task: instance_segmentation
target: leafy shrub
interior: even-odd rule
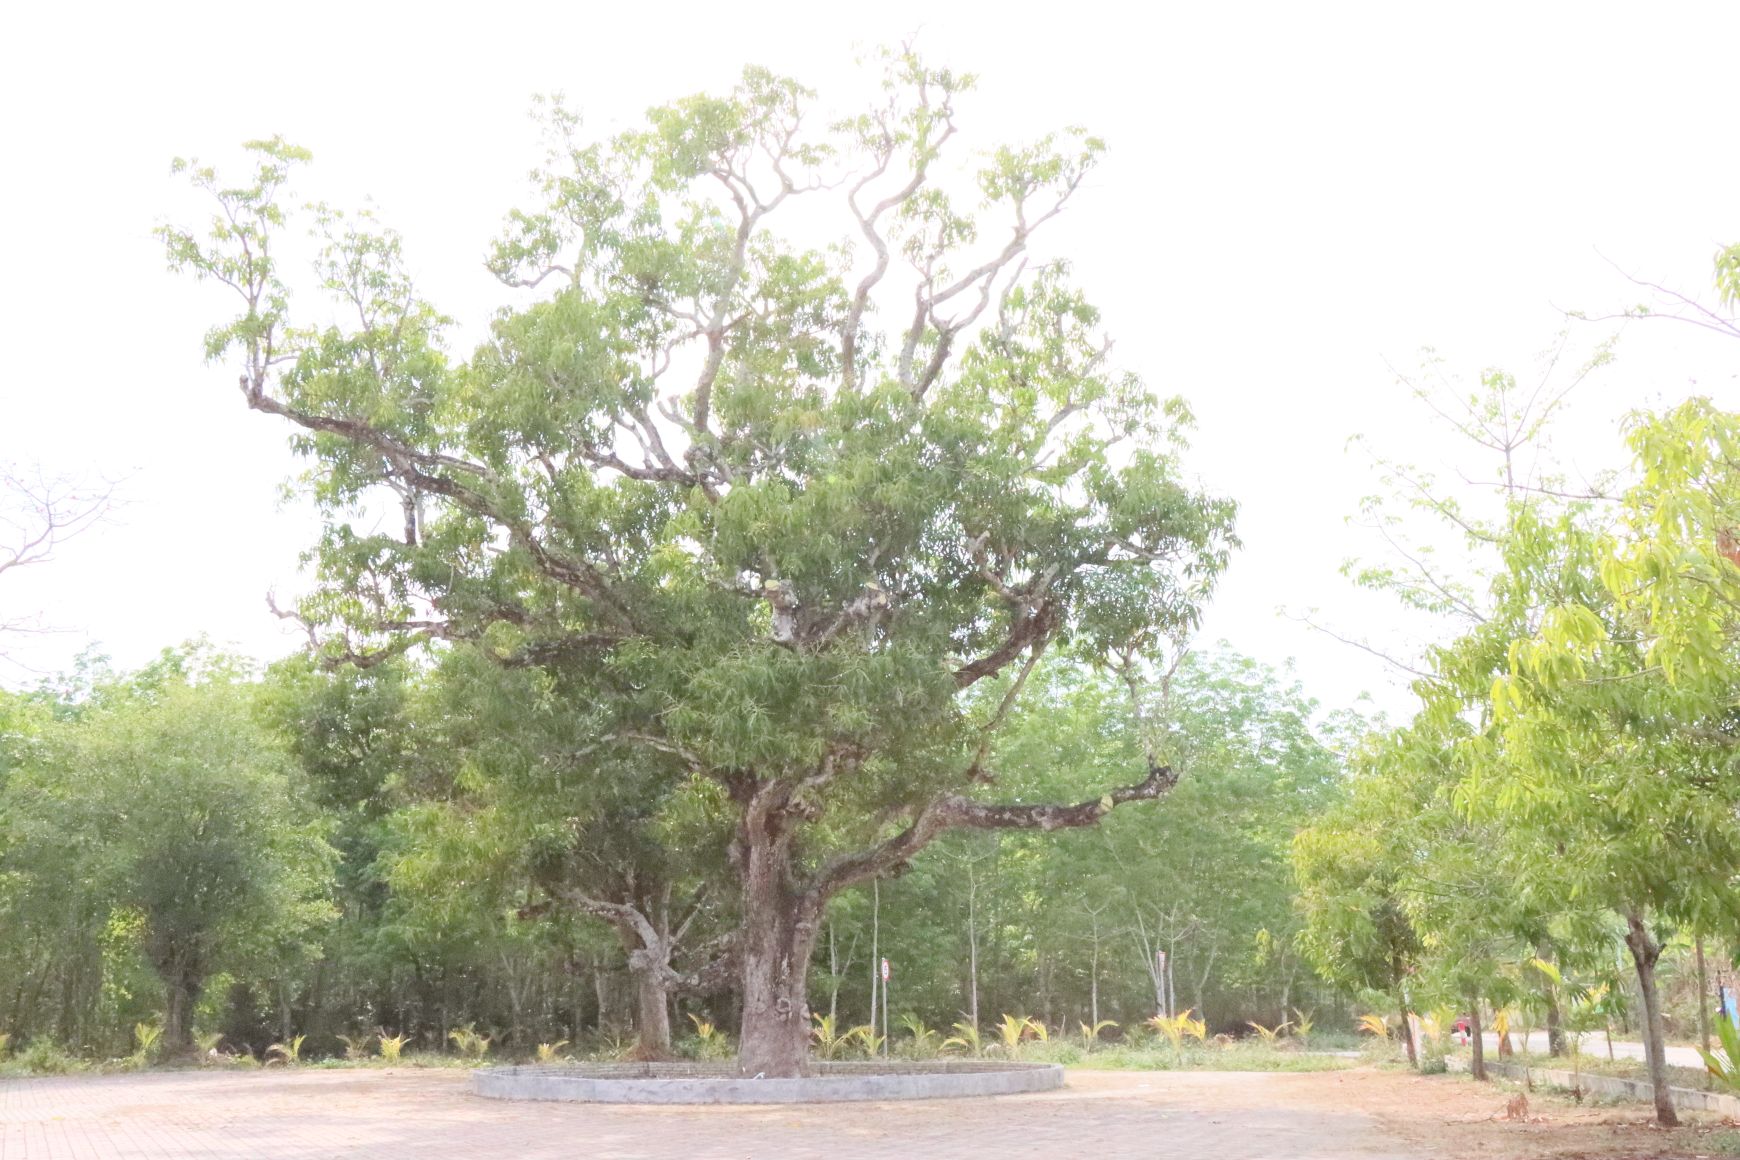
[[[1029,1044],[1025,1051],[1026,1057],[1039,1062],[1061,1064],[1067,1066],[1074,1066],[1085,1061],[1089,1052],[1080,1044],[1067,1040],[1060,1039],[1053,1041]],[[1100,1051],[1095,1056],[1096,1061],[1113,1051],[1125,1050],[1119,1047]]]
[[[79,1069],[79,1061],[64,1051],[47,1035],[39,1035],[31,1040],[23,1049],[15,1054],[13,1061],[17,1068],[27,1073],[45,1075],[64,1075]]]

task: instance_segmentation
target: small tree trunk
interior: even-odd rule
[[[1098,933],[1096,924],[1092,953],[1092,959],[1090,971],[1090,1026],[1097,1028],[1100,1022],[1099,1011],[1099,944]]]
[[[1418,1057],[1412,1031],[1412,1027],[1405,997],[1398,995],[1398,1002],[1401,1019],[1401,1034],[1403,1038],[1409,1065],[1418,1069]]]
[[[830,982],[829,1005],[829,1022],[837,1025],[841,969],[834,925],[830,919],[827,924]]]
[[[1485,1063],[1482,1025],[1480,1015],[1480,1000],[1478,995],[1470,994],[1470,1019],[1471,1065],[1470,1070],[1473,1080],[1484,1081],[1488,1079]]]
[[[869,975],[870,979],[869,1025],[874,1029],[878,1024],[879,1004],[878,1000],[879,974],[879,880],[872,879],[873,906],[872,911],[872,937]]]
[[[607,1028],[610,1016],[608,982],[601,960],[595,956],[592,960],[592,974],[597,1007],[597,1030],[602,1034]]]
[[[1698,1011],[1700,1042],[1702,1050],[1708,1055],[1711,1048],[1711,1029],[1709,1005],[1709,991],[1703,939],[1700,935],[1695,941],[1695,956],[1699,997]]]
[[[1549,983],[1544,983],[1542,990],[1546,1015],[1546,1027],[1548,1042],[1548,1052],[1551,1057],[1561,1057],[1566,1054],[1566,1043],[1562,1015],[1555,987]],[[1537,957],[1545,961],[1553,961],[1551,957],[1551,947],[1543,943],[1536,946]]]
[[[979,1024],[979,980],[978,947],[976,913],[976,874],[969,863],[968,922],[969,957],[969,1018],[975,1029]]]
[[[1546,1020],[1546,1029],[1548,1041],[1548,1054],[1553,1057],[1563,1057],[1567,1052],[1566,1038],[1562,1018],[1562,1013],[1555,994],[1549,989],[1545,994]]]
[[[1650,1079],[1653,1087],[1657,1122],[1663,1126],[1677,1126],[1678,1120],[1667,1081],[1663,1026],[1654,971],[1662,948],[1650,935],[1640,913],[1632,912],[1627,915],[1626,945],[1630,950],[1636,971],[1642,1005],[1644,1041]]]
[[[184,1055],[193,1051],[192,1026],[194,1008],[200,992],[200,984],[184,972],[176,972],[165,980],[165,1010],[162,1049],[164,1055]]]

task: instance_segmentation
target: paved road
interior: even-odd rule
[[[1665,1051],[1668,1064],[1703,1070],[1704,1064],[1695,1048],[1669,1045]],[[1581,1034],[1580,1047],[1583,1054],[1607,1058],[1607,1045],[1604,1036],[1598,1032]],[[1614,1055],[1619,1058],[1643,1060],[1645,1056],[1643,1044],[1636,1042],[1623,1042],[1615,1040],[1612,1045]],[[1547,1034],[1543,1031],[1532,1032],[1528,1039],[1528,1050],[1544,1055],[1548,1049]],[[1497,1053],[1497,1037],[1489,1032],[1484,1038],[1489,1052]],[[1523,1038],[1520,1032],[1512,1032],[1512,1043],[1519,1048],[1523,1046]]]
[[[1410,1102],[1391,1087],[1428,1080],[1373,1072],[1294,1074],[1076,1072],[1059,1092],[976,1100],[765,1108],[650,1108],[518,1103],[480,1099],[467,1093],[463,1072],[395,1069],[172,1073],[0,1081],[0,1160],[128,1160],[254,1158],[514,1157],[577,1160],[728,1158],[735,1160],[866,1160],[870,1158],[1029,1157],[1115,1159],[1164,1155],[1170,1160],[1381,1160],[1455,1154],[1440,1119],[1418,1129],[1384,1111]]]

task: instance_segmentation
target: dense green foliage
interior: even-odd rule
[[[294,657],[253,678],[197,651],[123,679],[105,674],[3,699],[10,772],[0,798],[5,1026],[19,1044],[45,1034],[88,1055],[124,1055],[135,1025],[168,1013],[153,934],[200,951],[191,1030],[223,1032],[228,1050],[256,1052],[306,1033],[306,1055],[334,1054],[380,1027],[426,1050],[447,1047],[449,1030],[473,1025],[507,1055],[564,1039],[594,1048],[634,1035],[638,1018],[629,941],[608,920],[548,907],[547,859],[581,861],[564,872],[604,894],[621,874],[675,886],[675,906],[698,908],[699,946],[718,933],[722,852],[687,837],[708,827],[645,794],[599,801],[597,784],[560,776],[564,702],[535,678],[456,648],[429,670],[390,665],[325,673]],[[1114,814],[1103,828],[1054,838],[994,833],[953,834],[902,877],[851,891],[830,906],[812,971],[819,1009],[843,1028],[869,1020],[872,931],[894,968],[890,1006],[932,1027],[948,1027],[977,1001],[985,1031],[1002,1011],[1029,1013],[1061,1031],[1109,1019],[1134,1033],[1157,1006],[1152,950],[1170,950],[1178,1005],[1203,1010],[1217,1030],[1336,1002],[1290,949],[1295,925],[1287,851],[1294,828],[1333,795],[1341,764],[1313,723],[1316,708],[1284,677],[1229,653],[1190,656],[1172,678],[1173,731],[1184,778],[1167,812]],[[1000,788],[1012,796],[1080,794],[1127,764],[1141,750],[1117,683],[1077,666],[1043,668],[996,754]],[[727,1025],[735,1001],[728,986],[678,998],[677,1011]],[[196,924],[176,907],[191,886]]]
[[[332,853],[315,814],[298,801],[297,779],[285,751],[251,716],[252,690],[236,670],[195,664],[205,658],[172,655],[129,680],[102,682],[86,702],[62,706],[31,737],[31,752],[10,771],[0,792],[0,903],[7,918],[6,956],[15,974],[12,1024],[22,1031],[52,1028],[66,1040],[112,1042],[115,1029],[146,1009],[162,1012],[165,1047],[191,1048],[194,1008],[214,978],[231,973],[257,974],[318,955],[317,936],[332,916],[326,894]]]

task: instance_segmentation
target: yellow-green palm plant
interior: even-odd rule
[[[370,1037],[366,1035],[354,1037],[343,1035],[335,1036],[344,1044],[346,1061],[358,1061],[367,1059],[370,1054]]]
[[[1375,1013],[1367,1013],[1359,1017],[1356,1024],[1359,1031],[1369,1034],[1380,1040],[1388,1040],[1391,1034],[1389,1026],[1384,1017]]]
[[[1100,1035],[1105,1030],[1118,1028],[1119,1024],[1112,1020],[1101,1020],[1091,1025],[1085,1021],[1080,1023],[1080,1030],[1084,1051],[1090,1053],[1100,1044]]]
[[[872,1024],[864,1024],[852,1028],[841,1037],[844,1042],[855,1042],[867,1058],[874,1058],[880,1054],[886,1038],[880,1034]]]
[[[1510,1049],[1508,1038],[1511,1022],[1511,1013],[1508,1007],[1497,1009],[1494,1013],[1492,1021],[1492,1030],[1498,1042],[1500,1056],[1507,1054]]]
[[[469,1023],[449,1032],[448,1038],[465,1058],[480,1060],[488,1053],[493,1037],[477,1032],[474,1025]]]
[[[11,1033],[0,1033],[0,1058],[4,1058],[8,1053],[11,1037]]]
[[[1030,1018],[1005,1013],[997,1025],[998,1045],[1007,1058],[1016,1058],[1019,1054],[1023,1040],[1030,1037],[1042,1040],[1048,1038],[1048,1032],[1044,1025]]]
[[[839,1030],[834,1016],[817,1013],[813,1016],[812,1040],[818,1057],[824,1060],[833,1060],[843,1048],[847,1046],[852,1033]]]
[[[900,1019],[900,1025],[909,1035],[907,1050],[914,1058],[927,1059],[937,1055],[939,1047],[939,1033],[926,1025],[920,1017],[913,1013],[906,1013]]]
[[[163,1027],[160,1023],[137,1022],[133,1030],[137,1049],[128,1059],[134,1066],[144,1066],[150,1060],[163,1033]]]
[[[980,1029],[976,1024],[963,1019],[952,1025],[956,1034],[945,1040],[942,1046],[944,1051],[957,1048],[972,1056],[981,1056],[986,1052]]]
[[[730,1056],[733,1052],[733,1047],[727,1034],[720,1030],[713,1021],[691,1012],[688,1017],[695,1027],[698,1044],[698,1056],[703,1059],[720,1059]]]
[[[384,1028],[377,1030],[380,1054],[387,1063],[395,1063],[399,1062],[403,1049],[410,1037],[406,1035],[387,1036]]]
[[[599,1058],[615,1061],[627,1060],[635,1056],[638,1049],[638,1043],[636,1037],[613,1032],[600,1036],[593,1053]]]
[[[1254,1021],[1247,1021],[1248,1025],[1260,1035],[1266,1047],[1275,1048],[1287,1029],[1292,1026],[1291,1021],[1284,1021],[1272,1028]]]
[[[538,1044],[536,1048],[536,1059],[541,1064],[552,1064],[559,1061],[561,1049],[569,1044],[569,1040],[561,1039],[552,1043],[547,1042]]]
[[[1740,1092],[1740,1032],[1729,1017],[1715,1020],[1714,1029],[1721,1043],[1720,1055],[1700,1048],[1699,1052],[1711,1077],[1730,1092]]]
[[[1172,1016],[1158,1014],[1145,1022],[1148,1027],[1163,1037],[1171,1044],[1176,1062],[1181,1062],[1184,1041],[1189,1038],[1201,1042],[1206,1040],[1206,1021],[1194,1017],[1194,1010],[1190,1009]]]
[[[1294,1007],[1294,1015],[1293,1026],[1295,1034],[1302,1042],[1307,1040],[1315,1024],[1314,1015]]]
[[[1443,1006],[1434,1009],[1421,1019],[1422,1035],[1431,1041],[1437,1047],[1455,1024],[1457,1013],[1453,1008]]]
[[[275,1060],[287,1065],[294,1065],[300,1062],[300,1052],[303,1044],[307,1038],[305,1034],[291,1037],[288,1042],[271,1044],[267,1049],[266,1056],[268,1062]]]

